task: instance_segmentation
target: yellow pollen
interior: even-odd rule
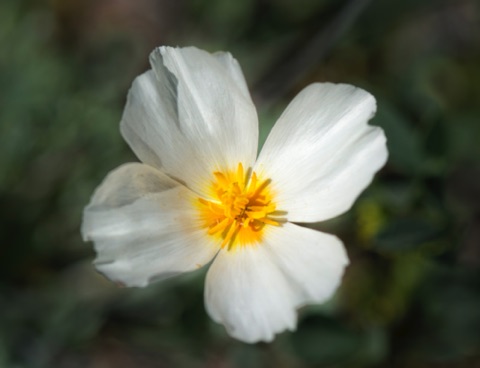
[[[279,226],[283,220],[278,217],[279,213],[274,202],[269,180],[260,181],[255,172],[250,176],[244,172],[243,164],[239,163],[236,171],[218,172],[213,173],[214,180],[211,184],[212,200],[198,199],[201,220],[209,235],[221,238],[221,248],[228,246],[229,251],[237,244],[244,245],[254,244],[261,241],[265,226]]]

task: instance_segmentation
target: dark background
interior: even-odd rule
[[[473,0],[347,0],[189,0],[62,0],[42,1],[0,0],[0,367],[117,367],[480,367],[480,4]],[[94,254],[91,244],[82,243],[79,232],[82,210],[96,186],[110,170],[125,162],[137,160],[119,134],[118,124],[132,78],[148,68],[148,54],[156,45],[194,45],[211,51],[230,50],[242,65],[261,117],[262,140],[289,100],[304,86],[315,81],[345,82],[363,87],[377,97],[379,108],[373,123],[385,128],[391,158],[350,212],[321,226],[346,242],[351,262],[336,298],[324,305],[301,309],[298,331],[279,335],[272,344],[247,345],[234,340],[207,317],[203,304],[203,270],[143,289],[120,289],[96,273],[91,264]]]

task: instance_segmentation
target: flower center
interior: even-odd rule
[[[201,216],[204,226],[208,228],[208,234],[222,238],[221,248],[228,246],[230,250],[236,243],[244,245],[256,243],[261,240],[266,225],[279,226],[281,221],[278,217],[280,213],[276,210],[276,206],[272,200],[272,194],[269,180],[260,181],[254,171],[248,181],[242,164],[240,162],[236,171],[218,172],[213,173],[215,179],[212,183],[213,200],[206,200],[199,197]]]

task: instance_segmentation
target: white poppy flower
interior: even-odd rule
[[[387,159],[384,131],[366,124],[376,111],[375,98],[363,90],[349,85],[324,83],[311,84],[298,94],[278,120],[257,159],[258,133],[257,115],[238,62],[228,53],[211,54],[193,47],[181,48],[160,47],[152,52],[150,59],[152,69],[136,78],[130,90],[121,123],[123,136],[142,163],[128,163],[111,172],[97,189],[84,213],[82,231],[84,239],[93,241],[98,255],[95,263],[98,270],[110,279],[128,286],[145,286],[155,280],[194,270],[212,261],[206,277],[205,302],[207,311],[215,321],[224,324],[230,335],[245,342],[271,341],[275,334],[287,329],[294,330],[296,325],[296,309],[308,303],[320,303],[330,298],[339,285],[348,260],[343,244],[337,237],[300,226],[296,222],[316,222],[332,218],[346,212]]]

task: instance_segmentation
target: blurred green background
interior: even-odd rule
[[[0,1],[0,346],[0,367],[118,367],[296,367],[480,367],[480,3],[473,0],[294,0],[60,0],[44,1],[4,0]],[[79,232],[82,210],[96,186],[110,170],[125,162],[137,160],[119,134],[118,125],[129,86],[134,77],[148,68],[148,53],[157,45],[194,45],[211,51],[229,50],[241,63],[260,113],[262,140],[288,101],[304,86],[315,81],[344,82],[361,86],[377,96],[379,109],[372,123],[385,128],[390,154],[389,162],[347,214],[318,226],[337,235],[346,243],[351,261],[340,290],[332,301],[322,306],[311,306],[300,310],[298,332],[280,334],[272,344],[247,345],[229,338],[222,327],[210,321],[203,307],[204,270],[141,289],[120,289],[93,271],[93,245],[82,243]]]

